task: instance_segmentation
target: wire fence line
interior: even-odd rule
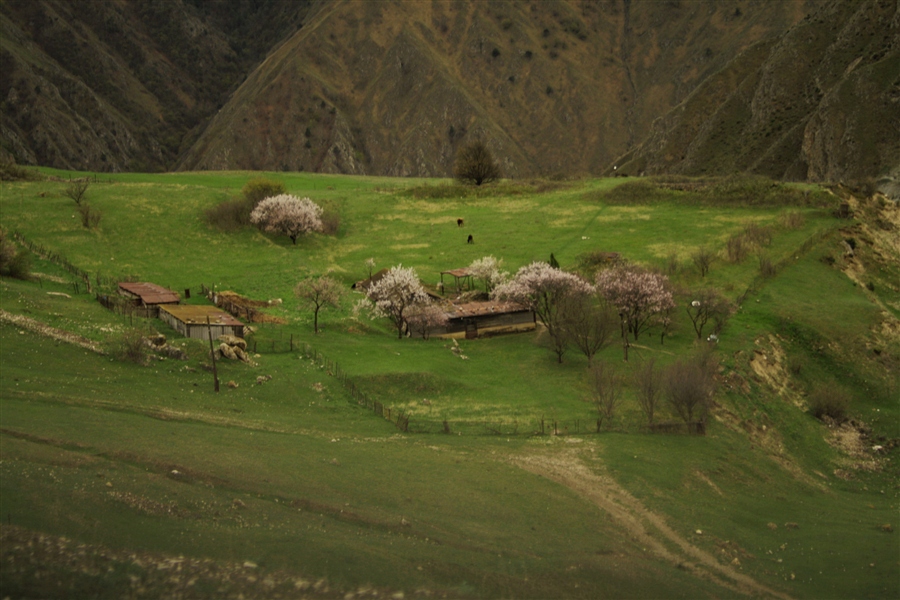
[[[511,437],[518,436],[537,436],[550,435],[561,436],[595,434],[606,431],[596,419],[559,419],[552,417],[477,419],[468,420],[454,419],[429,419],[386,405],[368,394],[358,386],[351,376],[344,371],[336,361],[328,358],[306,342],[297,345],[297,350],[306,358],[324,370],[326,374],[336,379],[350,395],[349,402],[366,408],[392,423],[403,432],[420,434],[474,435]],[[704,421],[690,422],[663,422],[640,426],[640,432],[647,433],[705,435],[706,425]]]
[[[585,435],[604,431],[600,424],[590,419],[559,419],[545,416],[528,418],[441,419],[425,418],[385,404],[364,391],[340,365],[305,342],[295,341],[294,333],[288,333],[286,339],[284,329],[278,329],[279,339],[270,339],[254,336],[247,340],[248,347],[253,353],[268,352],[273,354],[299,352],[337,380],[349,394],[349,402],[368,409],[378,416],[394,424],[401,432],[425,434],[502,436]],[[76,278],[72,283],[75,293],[92,293],[103,306],[117,314],[145,319],[158,317],[158,309],[139,306],[111,294],[99,293],[101,289],[116,289],[120,281],[137,281],[133,276],[114,277],[101,275],[99,271],[93,275],[75,265],[62,254],[48,249],[27,239],[16,230],[13,235],[17,241],[41,258],[59,266]],[[642,426],[641,432],[662,433],[705,434],[705,424],[701,422],[692,423],[669,422]],[[200,292],[207,296],[213,291],[201,283]],[[224,309],[234,308],[238,312],[247,311],[246,307],[235,305]]]
[[[49,249],[28,239],[17,230],[12,233],[15,240],[37,256],[60,267],[76,278],[72,283],[76,295],[84,291],[88,293],[94,293],[95,288],[115,288],[120,281],[135,281],[134,276],[128,275],[117,278],[103,275],[99,272],[92,274],[74,264],[64,254]]]

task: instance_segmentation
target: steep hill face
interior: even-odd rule
[[[657,123],[644,143],[618,160],[618,173],[669,173],[700,174],[748,171],[786,179],[806,179],[820,181],[857,180],[869,177],[890,177],[890,170],[900,163],[900,2],[869,0],[858,2],[828,1],[778,39],[765,40],[751,47],[697,88],[687,99]]]
[[[315,4],[307,1],[268,4],[245,0],[120,0],[112,1],[74,0],[4,0],[0,6],[0,156],[23,163],[102,171],[170,169],[183,148],[196,136],[190,132],[222,105],[244,77],[285,33],[295,30]]]
[[[900,69],[897,3],[887,0],[755,3],[748,0],[647,2],[562,0],[535,2],[367,2],[359,0],[115,0],[5,0],[0,6],[0,156],[22,163],[100,171],[179,169],[280,169],[395,175],[448,176],[458,145],[480,136],[487,141],[508,176],[597,174],[616,163],[622,173],[717,173],[745,170],[777,177],[824,180],[886,176],[899,162]]]
[[[745,2],[632,2],[625,0],[600,3],[563,0],[552,2],[418,2],[396,3],[339,0],[331,1],[251,74],[179,163],[181,169],[278,169],[397,175],[448,176],[459,144],[477,137],[485,138],[508,176],[596,173],[649,132],[652,121],[672,108],[748,46],[781,33],[805,15],[804,1],[757,4]]]

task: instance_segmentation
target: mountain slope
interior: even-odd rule
[[[873,0],[859,3],[829,2],[778,39],[765,41],[750,48],[721,71],[708,79],[686,100],[657,123],[646,141],[618,161],[619,173],[652,173],[675,172],[691,175],[748,171],[779,178],[827,181],[852,180],[883,175],[900,162],[900,34],[900,4]]]
[[[568,1],[532,3],[378,3],[334,1],[276,51],[246,81],[178,164],[183,169],[259,168],[401,175],[443,176],[449,174],[459,142],[484,136],[509,175],[597,172],[648,132],[652,122],[749,44],[781,32],[804,14],[802,1],[750,8],[741,2],[651,3],[614,2],[600,5]]]
[[[110,2],[46,0],[6,0],[0,6],[0,156],[23,163],[102,171],[170,169],[184,144],[192,139],[191,131],[225,102],[232,89],[286,31],[293,31],[313,4],[306,1],[259,5],[251,0],[217,0],[208,2],[137,0]]]

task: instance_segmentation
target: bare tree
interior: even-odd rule
[[[314,333],[319,334],[318,321],[319,311],[327,307],[338,307],[341,299],[345,292],[344,288],[338,281],[326,275],[315,278],[309,278],[298,283],[295,288],[295,294],[301,301],[301,306],[313,308],[314,316]]]
[[[76,204],[80,205],[89,187],[89,181],[85,180],[79,180],[70,182],[63,194],[73,200]]]
[[[711,403],[713,394],[715,390],[714,365],[710,354],[702,354],[687,360],[681,360],[674,363],[667,369],[665,379],[665,397],[674,412],[680,416],[689,427],[697,421],[704,422]]]
[[[486,144],[479,139],[472,143],[461,147],[457,155],[454,171],[455,178],[463,183],[472,183],[479,186],[483,183],[488,183],[500,178],[500,170]]]
[[[322,208],[308,198],[300,199],[287,193],[277,196],[266,198],[259,202],[250,215],[250,221],[264,231],[272,233],[281,233],[289,236],[294,245],[299,236],[306,233],[322,230]]]
[[[87,202],[83,202],[78,205],[77,209],[81,218],[82,224],[85,228],[92,229],[98,226],[102,218],[102,214],[99,210],[92,208]]]
[[[718,334],[721,330],[731,312],[730,304],[719,292],[707,287],[692,294],[692,298],[687,307],[687,313],[691,321],[698,339],[702,339],[703,329],[711,319],[714,325],[714,333]]]
[[[567,340],[585,355],[591,366],[594,355],[609,344],[618,324],[618,317],[616,311],[604,300],[593,295],[581,294],[567,296],[563,302],[562,318],[561,325]]]
[[[597,410],[597,431],[601,431],[604,421],[608,423],[614,418],[616,411],[622,400],[623,384],[623,377],[618,370],[602,361],[598,361],[592,365],[588,371],[588,382],[590,393],[590,400]]]
[[[652,426],[662,394],[663,386],[663,372],[657,368],[655,358],[651,357],[643,362],[635,371],[635,381],[636,395],[638,403],[648,420]]]
[[[704,246],[697,249],[698,250],[691,255],[691,258],[694,264],[699,270],[701,277],[705,277],[708,272],[709,272],[713,258],[713,253],[706,247]]]
[[[407,319],[407,313],[413,306],[429,302],[429,298],[423,287],[417,274],[413,268],[404,268],[399,265],[392,268],[378,281],[369,287],[366,293],[376,315],[389,318],[394,324],[398,332],[398,338],[402,338],[404,333],[408,326]]]

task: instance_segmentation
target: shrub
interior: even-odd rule
[[[97,227],[101,221],[102,213],[97,209],[95,209],[85,202],[80,202],[78,205],[78,211],[81,217],[82,224],[85,228],[92,229]]]
[[[259,202],[266,198],[277,196],[287,192],[283,183],[263,178],[255,178],[248,181],[242,188],[242,196],[249,206],[248,213],[254,209]]]
[[[24,280],[29,278],[31,267],[31,257],[29,252],[25,248],[17,249],[15,244],[10,238],[5,229],[0,228],[0,275],[4,275],[15,278]]]
[[[322,225],[321,232],[326,235],[336,235],[339,230],[341,221],[339,212],[332,207],[325,207],[320,218]]]
[[[726,255],[730,263],[740,263],[745,259],[748,252],[747,246],[742,232],[729,237],[725,245]]]
[[[827,417],[837,423],[843,423],[847,418],[847,413],[851,400],[850,392],[833,382],[829,384],[820,384],[812,390],[809,396],[809,412],[818,419],[823,420]]]
[[[759,247],[762,247],[770,245],[772,238],[772,232],[771,227],[765,226],[761,226],[755,223],[750,223],[745,228],[743,234],[747,242],[752,245]]]
[[[119,335],[112,338],[108,344],[108,354],[117,360],[131,362],[140,365],[146,365],[149,357],[149,352],[142,333],[139,329],[127,329]]]
[[[788,211],[781,214],[780,220],[782,225],[787,229],[795,230],[801,228],[805,223],[805,218],[803,214],[798,211]]]
[[[41,179],[41,175],[37,172],[29,169],[24,168],[16,164],[15,160],[0,160],[0,181],[31,181]]]
[[[250,215],[252,208],[248,202],[241,198],[232,198],[219,204],[207,209],[204,213],[205,219],[208,224],[226,232],[234,232],[246,226],[250,225]]]
[[[760,252],[758,256],[760,275],[765,278],[770,278],[776,275],[777,270],[775,265],[767,254]]]

